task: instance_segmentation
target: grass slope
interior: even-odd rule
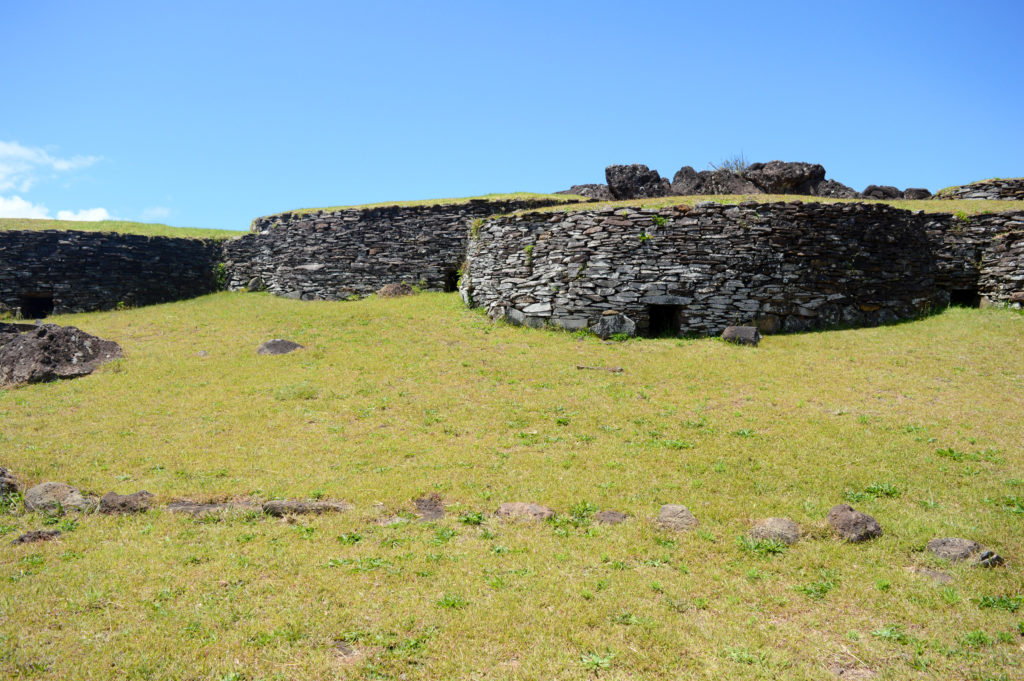
[[[126,234],[188,238],[226,239],[241,236],[245,232],[228,230],[174,227],[155,223],[144,223],[110,220],[93,222],[18,218],[0,218],[0,231],[25,230],[31,231],[54,230],[64,230],[94,232],[110,232]]]
[[[1024,386],[1024,316],[1009,310],[956,310],[892,327],[768,337],[756,350],[714,340],[639,340],[616,344],[574,335],[493,324],[446,293],[345,303],[291,301],[262,294],[224,293],[170,305],[54,318],[122,343],[127,357],[83,379],[0,392],[0,461],[30,483],[60,479],[95,493],[149,489],[162,500],[255,497],[343,498],[356,504],[352,513],[282,522],[251,513],[208,523],[157,511],[139,517],[0,515],[3,540],[52,524],[66,532],[59,541],[5,548],[0,557],[0,677],[49,679],[639,679],[658,678],[823,679],[843,669],[877,673],[879,679],[957,678],[1010,679],[1022,676],[1024,464],[1020,427]],[[968,536],[999,550],[1009,565],[992,571],[943,564],[922,549],[935,536]],[[832,504],[848,502],[880,519],[886,535],[865,545],[845,545],[831,538],[823,517]],[[809,535],[784,552],[739,541],[755,519],[790,515]],[[451,505],[444,521],[381,526],[374,519],[411,510],[411,499],[436,491]],[[502,501],[538,501],[560,512],[555,523],[506,523],[489,515]],[[662,503],[685,503],[702,522],[697,532],[678,534],[656,530],[650,522]],[[298,340],[307,350],[276,358],[255,355],[256,344],[273,336]],[[612,528],[588,523],[595,507],[623,510],[633,518]],[[940,568],[956,578],[942,587],[907,568]],[[624,367],[622,374],[576,369],[576,365]]]

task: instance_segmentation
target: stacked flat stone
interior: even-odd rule
[[[1018,200],[1024,200],[1024,178],[1013,178],[1011,179],[998,179],[986,180],[944,190],[933,198],[940,199]]]
[[[302,213],[285,213],[254,219],[250,234],[225,242],[223,249],[229,289],[264,288],[274,294],[302,300],[336,300],[372,294],[386,284],[404,282],[430,290],[443,290],[452,288],[465,253],[473,219],[567,202],[544,199],[539,200],[474,200],[467,203],[404,207],[395,206]]]
[[[0,232],[0,308],[19,309],[25,294],[52,296],[54,314],[111,309],[120,303],[134,306],[176,301],[213,292],[218,287],[214,269],[221,258],[220,242],[213,240],[147,236],[111,233],[50,230],[38,231],[13,230]]]

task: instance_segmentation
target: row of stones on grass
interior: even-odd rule
[[[64,483],[46,482],[28,489],[23,496],[25,509],[31,512],[60,513],[71,511],[112,514],[143,513],[154,507],[154,495],[145,490],[123,496],[111,491],[97,500]],[[176,501],[166,505],[168,511],[196,516],[233,511],[261,512],[276,517],[344,512],[354,509],[352,504],[342,501],[271,500],[260,504],[250,502],[201,503],[189,501]],[[827,523],[840,539],[853,543],[863,542],[882,536],[883,530],[876,519],[847,505],[837,505],[827,513]],[[948,537],[933,539],[926,548],[938,557],[954,562],[967,561],[979,567],[993,567],[1004,564],[1002,557],[973,540]],[[788,518],[773,517],[759,520],[749,532],[750,541],[767,543],[764,548],[780,550],[799,541],[802,531],[796,522]],[[548,521],[557,517],[553,508],[530,502],[508,502],[499,506],[495,513],[496,517],[514,520]],[[689,531],[698,527],[699,521],[686,506],[675,504],[662,505],[654,524],[659,528],[672,531]],[[445,516],[445,503],[436,493],[413,500],[420,521],[439,520]],[[620,524],[630,516],[619,511],[606,509],[593,512],[592,520],[602,524]],[[60,530],[40,530],[27,533],[14,540],[15,544],[54,539],[60,535]],[[6,469],[0,468],[0,494],[18,493],[19,488],[16,480]],[[377,521],[383,524],[396,524],[406,520],[398,515]],[[477,513],[464,518],[469,522],[481,522],[484,515]]]

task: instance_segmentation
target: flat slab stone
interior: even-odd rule
[[[279,355],[286,354],[305,347],[290,340],[282,339],[271,339],[260,344],[257,349],[257,354],[262,355]]]
[[[445,515],[445,510],[443,502],[441,498],[438,494],[434,493],[427,496],[416,499],[413,502],[420,516],[420,520],[424,522],[442,519]]]
[[[184,500],[180,500],[169,503],[166,508],[169,512],[176,513],[187,513],[196,516],[200,516],[208,514],[262,509],[259,505],[249,502],[202,503]]]
[[[496,516],[515,519],[538,520],[545,520],[553,517],[555,513],[553,509],[535,503],[525,502],[509,502],[501,505],[496,512]]]
[[[149,510],[153,506],[154,495],[144,490],[128,495],[121,495],[110,491],[99,500],[99,511],[103,513],[120,514],[141,513]]]
[[[61,535],[61,531],[57,530],[36,530],[23,534],[11,542],[11,545],[16,545],[54,540]]]
[[[264,513],[278,517],[289,515],[336,513],[345,512],[352,509],[353,505],[346,502],[336,501],[310,501],[288,500],[275,500],[264,503],[262,507]]]
[[[879,523],[871,516],[855,510],[850,505],[836,505],[827,513],[827,521],[834,531],[843,539],[850,542],[860,542],[881,536],[883,532]]]
[[[953,576],[947,573],[927,568],[913,566],[915,567],[908,567],[907,571],[920,577],[928,579],[934,583],[940,585],[948,585],[954,581]]]
[[[760,330],[755,326],[730,326],[725,328],[721,337],[725,341],[743,345],[757,346],[761,338]]]
[[[696,528],[699,524],[698,519],[691,513],[687,507],[675,504],[662,505],[656,524],[660,527],[676,531],[684,531]]]
[[[766,540],[777,541],[789,545],[795,544],[799,540],[800,534],[799,525],[791,519],[782,517],[772,517],[760,520],[750,531],[750,537],[756,540]]]
[[[594,516],[594,521],[603,524],[618,524],[623,522],[628,518],[627,514],[613,510],[600,510]]]
[[[24,497],[25,508],[29,511],[56,512],[72,510],[81,512],[92,510],[96,504],[95,500],[84,496],[75,488],[64,483],[52,482],[46,482],[35,486],[26,491]]]
[[[968,539],[947,537],[933,539],[927,543],[926,548],[937,557],[952,562],[958,562],[966,560],[975,554],[982,552],[984,547],[979,543]]]
[[[43,324],[14,334],[3,334],[4,338],[0,340],[0,385],[13,385],[44,382],[80,377],[90,374],[100,365],[124,356],[119,344],[89,334],[75,327]]]

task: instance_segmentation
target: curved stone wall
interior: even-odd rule
[[[1009,179],[998,179],[986,180],[943,190],[931,198],[938,199],[971,199],[994,200],[1024,200],[1024,178],[1013,178]]]
[[[0,231],[0,306],[12,312],[21,310],[26,317],[37,317],[52,313],[68,313],[115,308],[119,303],[132,306],[166,302],[202,295],[217,290],[216,266],[220,259],[220,242],[187,238],[154,237],[98,232],[58,231]]]
[[[258,287],[291,298],[338,300],[354,295],[368,295],[387,283],[404,282],[435,290],[454,290],[465,254],[470,224],[474,219],[520,210],[565,203],[557,200],[473,200],[466,203],[405,207],[395,206],[302,213],[285,213],[258,219],[253,222],[251,234],[224,243],[224,258],[229,278],[229,288]]]
[[[930,238],[920,215],[878,204],[793,203],[679,206],[657,210],[615,209],[566,213],[528,213],[486,221],[471,241],[460,293],[470,305],[485,307],[491,316],[536,326],[549,323],[570,329],[592,328],[604,314],[620,312],[636,322],[638,333],[719,334],[727,325],[755,323],[766,331],[795,331],[840,325],[871,325],[916,317],[940,301],[936,281],[937,267]]]

